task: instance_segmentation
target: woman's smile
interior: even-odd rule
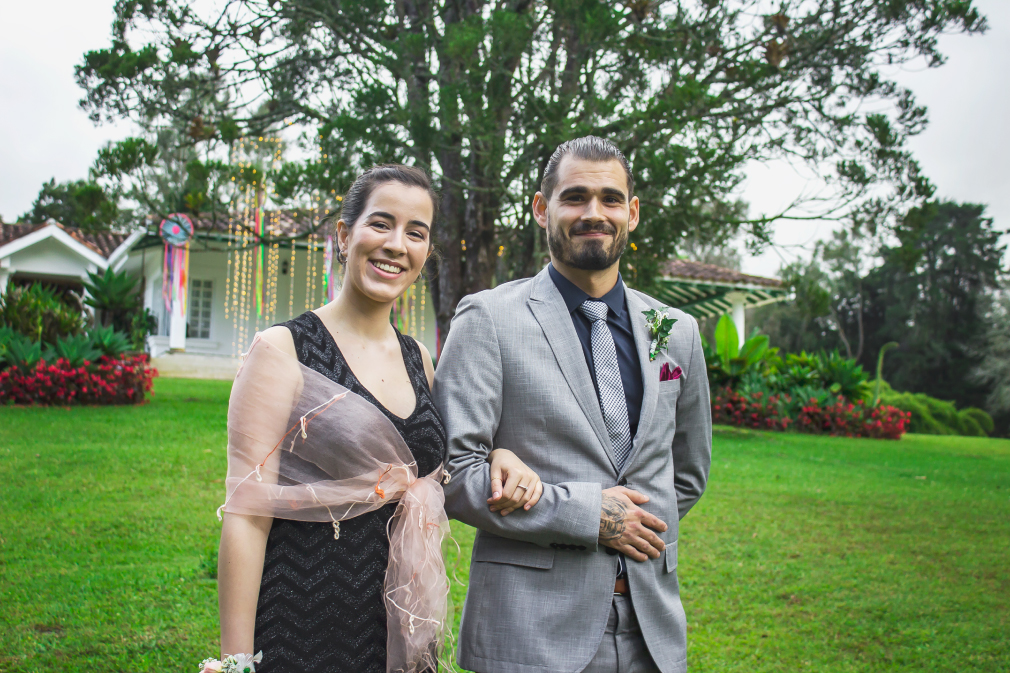
[[[370,260],[371,266],[375,269],[381,277],[391,278],[395,278],[402,274],[405,270],[403,267],[393,263],[376,260]]]

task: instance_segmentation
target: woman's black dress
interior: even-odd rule
[[[387,625],[382,592],[388,557],[387,523],[395,511],[395,503],[341,523],[339,539],[334,539],[332,524],[275,519],[268,538],[256,617],[255,651],[264,651],[263,663],[257,666],[258,673],[385,673]],[[435,470],[443,460],[446,446],[446,432],[431,397],[419,348],[413,339],[398,333],[403,359],[415,393],[416,405],[412,414],[404,420],[385,409],[355,378],[326,327],[314,313],[308,312],[284,324],[291,332],[299,361],[376,405],[397,428],[417,462],[419,475],[424,476]]]

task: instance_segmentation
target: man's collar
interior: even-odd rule
[[[578,309],[581,304],[588,299],[592,299],[606,303],[614,316],[621,316],[625,311],[625,292],[622,278],[619,273],[615,286],[601,298],[593,298],[561,274],[551,263],[547,267],[550,276],[565,302],[567,308],[570,313]]]

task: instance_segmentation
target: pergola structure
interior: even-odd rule
[[[764,305],[784,300],[788,293],[781,280],[749,275],[715,265],[677,259],[667,262],[662,271],[657,298],[697,318],[730,314],[735,324],[741,343],[745,340],[745,309]]]

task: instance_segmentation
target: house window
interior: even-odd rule
[[[211,280],[199,280],[193,279],[190,283],[189,310],[189,318],[187,328],[187,334],[188,338],[210,339],[211,310],[213,287]]]

